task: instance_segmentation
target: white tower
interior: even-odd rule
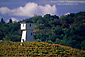
[[[28,41],[33,41],[33,34],[34,24],[30,23],[21,23],[21,24],[22,35],[21,42]]]

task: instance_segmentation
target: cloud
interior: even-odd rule
[[[70,15],[69,11],[68,13],[64,14],[66,15]]]
[[[13,22],[18,22],[19,20],[13,17],[11,17],[12,22],[15,23]],[[10,19],[9,18],[7,22],[9,22]]]
[[[81,3],[85,3],[85,1],[84,0],[80,1],[82,0],[52,0],[49,2],[54,3],[56,3],[58,5],[77,5]]]
[[[19,20],[13,17],[11,17],[12,21],[14,22],[18,22]]]
[[[5,14],[6,14],[11,11],[9,8],[5,7],[1,7],[0,9],[0,13],[4,15]]]
[[[25,6],[23,8],[22,6],[18,8],[12,9],[10,9],[6,7],[1,7],[0,10],[0,14],[4,14],[2,15],[6,14],[14,16],[26,16],[31,17],[35,15],[35,14],[38,15],[52,14],[52,15],[56,14],[57,9],[55,5],[52,6],[48,4],[44,5],[46,6],[38,5],[39,4],[28,2],[30,3],[25,4]]]

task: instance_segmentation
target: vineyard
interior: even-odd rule
[[[4,41],[0,42],[0,57],[85,57],[85,51],[83,50],[76,49],[71,47],[61,45],[55,44],[51,44],[43,42],[25,42],[21,44],[23,45],[20,45],[20,42],[2,42]]]

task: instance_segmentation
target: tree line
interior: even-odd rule
[[[8,23],[5,22],[3,18],[1,18],[0,25],[0,40],[7,41],[20,41],[21,35],[20,27],[20,23],[18,22],[13,22],[12,19],[11,20],[10,18]]]

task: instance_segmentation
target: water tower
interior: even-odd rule
[[[21,41],[21,42],[28,41],[33,41],[33,36],[34,24],[32,23],[21,23],[22,36]]]

